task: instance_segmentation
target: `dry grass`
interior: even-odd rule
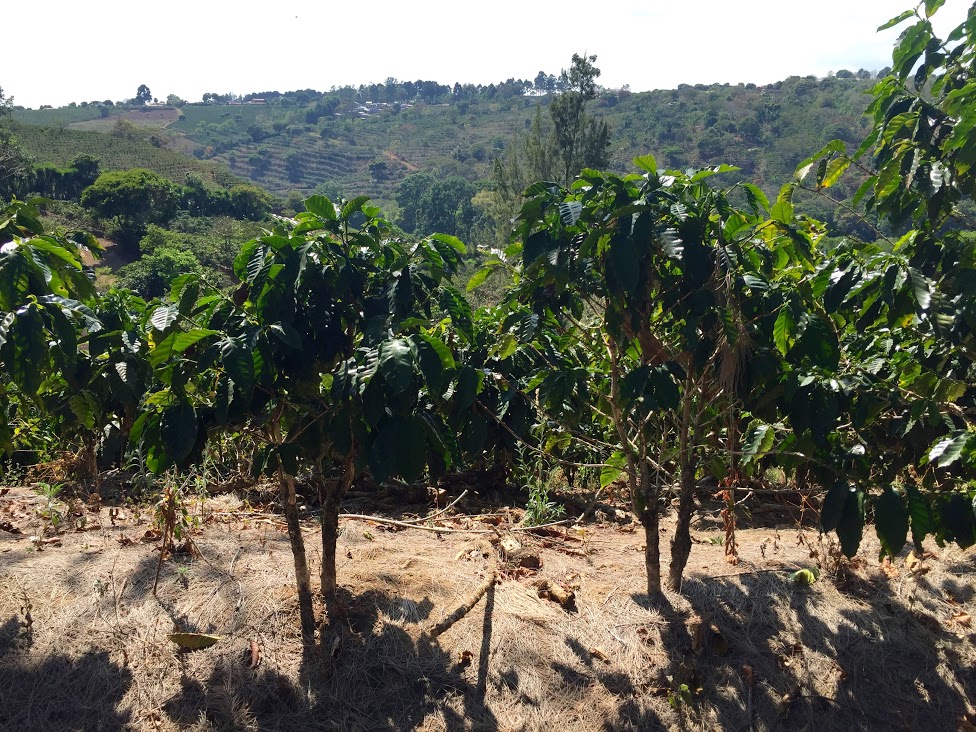
[[[642,730],[665,729],[708,730],[951,730],[968,713],[976,686],[972,629],[964,621],[976,608],[973,589],[974,553],[949,548],[925,562],[927,573],[909,575],[901,562],[886,575],[872,559],[862,559],[808,588],[790,585],[786,567],[810,563],[808,547],[789,534],[763,529],[740,530],[742,565],[730,567],[708,533],[699,532],[683,594],[671,596],[669,608],[650,608],[643,594],[641,535],[614,526],[590,527],[583,538],[518,539],[537,543],[544,565],[536,577],[509,572],[467,616],[434,642],[425,631],[455,609],[481,583],[495,558],[467,550],[491,548],[463,535],[442,538],[412,530],[393,533],[358,522],[343,523],[338,576],[347,593],[348,615],[343,621],[324,629],[316,647],[302,649],[287,538],[274,520],[240,518],[211,521],[195,539],[203,558],[178,557],[165,564],[158,598],[150,593],[157,556],[151,543],[121,543],[146,533],[131,511],[112,526],[104,507],[98,517],[102,528],[63,535],[60,545],[31,547],[32,511],[38,505],[28,492],[16,490],[0,500],[0,522],[10,516],[25,534],[0,533],[0,730]],[[166,638],[174,629],[218,634],[223,640],[207,650],[184,654]],[[576,606],[569,611],[539,596],[532,581],[543,577],[575,588]],[[253,639],[262,649],[262,664],[249,669],[247,648]],[[210,512],[239,508],[232,496],[209,505]],[[315,529],[307,528],[313,572],[318,564]],[[876,556],[876,547],[867,541],[863,556]]]

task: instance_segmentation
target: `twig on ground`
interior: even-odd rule
[[[454,624],[460,620],[473,608],[495,583],[497,578],[497,570],[494,566],[483,583],[476,590],[466,602],[459,607],[450,615],[439,623],[432,627],[429,632],[430,638],[436,638],[451,628]]]
[[[715,575],[705,575],[709,579],[724,578],[748,575],[754,575],[763,573],[786,572],[794,572],[804,568],[796,565],[792,567],[785,567],[761,569],[752,570]]]
[[[495,533],[495,530],[464,529],[456,529],[444,527],[432,527],[370,515],[358,514],[340,514],[338,518],[342,519],[368,521],[376,523],[437,533],[461,533],[490,534]]]
[[[366,521],[406,528],[439,533],[496,534],[501,527],[490,529],[461,529],[442,527],[432,527],[372,515],[356,514],[339,514],[340,519],[346,519]],[[511,532],[533,532],[537,530],[574,523],[572,519],[568,519],[534,526],[512,526],[505,529]],[[451,520],[461,520],[470,517],[458,516]]]
[[[445,513],[458,503],[467,495],[468,491],[466,488],[456,499],[442,509],[435,512],[424,517],[420,517],[415,519],[406,519],[403,523],[419,523],[425,521],[431,520],[436,517]]]

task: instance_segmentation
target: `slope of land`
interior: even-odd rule
[[[87,154],[98,158],[102,171],[147,168],[176,182],[182,183],[187,173],[194,172],[206,180],[228,186],[241,181],[222,166],[210,161],[201,161],[169,147],[177,147],[168,141],[137,131],[121,131],[117,134],[107,132],[114,128],[119,120],[113,120],[108,130],[81,130],[70,127],[53,127],[19,124],[11,125],[11,131],[20,146],[40,164],[49,164],[61,167],[67,166],[77,155]]]
[[[255,104],[188,104],[179,109],[111,110],[104,119],[90,107],[16,112],[14,117],[22,124],[66,125],[109,131],[122,118],[155,134],[156,144],[226,165],[236,175],[250,179],[279,195],[295,189],[306,194],[324,184],[348,195],[368,194],[385,203],[393,200],[398,183],[412,171],[421,170],[479,180],[487,178],[493,157],[505,154],[518,135],[526,135],[541,104],[545,123],[548,96],[516,96],[503,99],[474,98],[439,104],[338,102],[334,112],[320,116],[315,105]],[[744,176],[772,191],[790,177],[796,164],[831,139],[860,141],[868,121],[863,117],[873,79],[792,77],[770,85],[683,85],[677,89],[635,93],[624,90],[605,90],[593,104],[594,112],[612,125],[610,168],[628,170],[633,157],[651,152],[663,166],[680,167],[729,163],[742,167]],[[48,133],[44,144],[30,143],[30,149],[40,162],[61,162],[66,155],[47,145]],[[93,143],[76,137],[78,147],[96,148]],[[116,167],[113,159],[102,167]]]
[[[511,532],[510,512],[491,518],[450,518],[435,522],[444,527],[482,532],[441,534],[345,520],[339,546],[339,575],[348,611],[343,619],[322,629],[314,649],[300,644],[290,553],[281,517],[227,494],[194,506],[196,558],[181,552],[162,565],[157,596],[152,591],[159,553],[150,507],[79,501],[64,507],[66,532],[42,540],[39,516],[51,507],[28,489],[14,488],[0,500],[0,729],[22,730],[403,730],[644,730],[667,729],[784,730],[972,730],[976,672],[971,615],[976,609],[974,552],[949,547],[914,564],[903,556],[892,565],[877,565],[877,542],[866,539],[860,557],[839,564],[810,587],[793,584],[788,574],[823,548],[812,529],[740,528],[740,564],[725,563],[714,511],[699,527],[682,595],[669,594],[667,609],[650,608],[643,593],[642,533],[624,520],[530,534]],[[437,638],[429,630],[465,601],[497,565],[500,579],[463,619]],[[514,538],[542,561],[538,570],[501,561],[498,538]],[[175,631],[216,634],[221,640],[206,650],[183,652],[167,637]],[[575,591],[575,601],[563,606],[539,594],[543,580]],[[346,505],[357,512],[377,509],[375,496]],[[309,548],[319,541],[314,520],[305,527]],[[460,509],[482,514],[484,505],[462,505]]]

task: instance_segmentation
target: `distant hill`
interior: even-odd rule
[[[40,126],[15,122],[11,126],[13,134],[21,146],[39,163],[46,163],[62,167],[68,165],[78,154],[89,154],[98,157],[102,171],[136,168],[148,168],[176,182],[182,182],[188,172],[195,172],[206,180],[229,186],[241,181],[218,162],[202,161],[178,150],[173,140],[159,138],[137,128],[111,133],[117,123],[117,119],[103,131],[82,130],[60,126]]]
[[[321,185],[348,195],[368,194],[385,206],[391,205],[399,182],[411,172],[421,170],[478,181],[488,177],[491,161],[528,130],[538,106],[547,106],[550,95],[460,98],[444,103],[362,101],[345,94],[322,94],[302,105],[290,97],[231,104],[190,104],[162,109],[74,108],[15,112],[18,138],[39,161],[63,164],[80,151],[101,157],[103,169],[138,166],[151,168],[174,179],[193,169],[215,178],[229,175],[250,179],[279,196],[294,190],[306,194]],[[788,179],[797,163],[832,138],[857,143],[866,131],[866,91],[875,83],[865,71],[857,75],[846,72],[839,78],[794,77],[769,85],[682,85],[677,89],[635,93],[624,90],[604,90],[592,108],[612,125],[611,168],[628,170],[632,157],[652,152],[663,166],[678,167],[731,163],[742,168],[744,176],[772,191]],[[140,134],[118,137],[116,126],[121,118]]]

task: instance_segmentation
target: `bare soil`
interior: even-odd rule
[[[893,564],[879,564],[872,536],[854,561],[830,559],[816,533],[779,517],[771,522],[794,528],[739,528],[739,563],[727,563],[713,511],[696,525],[695,544],[684,587],[664,608],[650,606],[644,593],[642,531],[619,518],[539,534],[513,532],[505,517],[454,518],[433,522],[445,527],[491,532],[438,534],[354,520],[342,521],[338,568],[347,614],[320,629],[315,647],[302,647],[290,551],[280,515],[255,510],[231,493],[192,505],[199,527],[191,534],[200,556],[177,553],[163,563],[157,595],[152,592],[159,554],[151,507],[59,501],[60,532],[41,517],[52,508],[34,490],[12,487],[0,500],[0,730],[972,730],[976,685],[973,616],[976,552],[946,547],[922,558],[902,556]],[[497,566],[500,578],[466,616],[435,639],[429,630],[461,605]],[[214,634],[221,640],[205,650],[182,651],[168,636],[175,631]],[[539,569],[504,561],[499,547],[512,539],[542,561]],[[791,582],[791,570],[816,566],[814,551],[829,568],[810,587]],[[576,594],[565,607],[539,592],[544,581]],[[319,560],[316,523],[306,523],[313,577]]]

